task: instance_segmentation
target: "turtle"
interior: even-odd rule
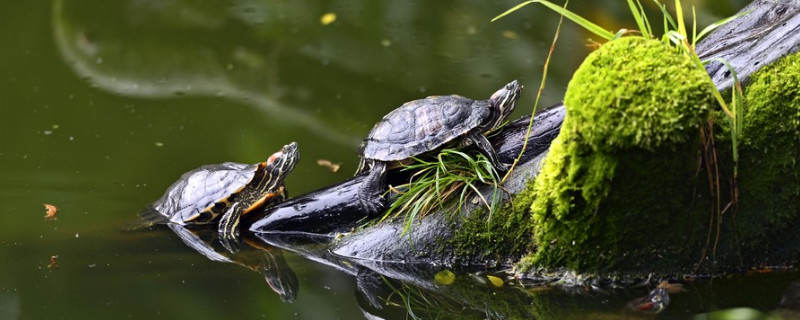
[[[159,216],[168,223],[182,225],[195,225],[210,224],[218,221],[218,230],[221,240],[229,240],[237,238],[239,233],[238,228],[240,217],[256,209],[284,201],[287,197],[283,179],[292,171],[299,159],[299,152],[296,143],[292,142],[270,156],[267,161],[255,164],[246,164],[231,162],[203,166],[185,173],[167,189],[163,196],[143,211],[142,216],[152,221],[152,216]]]
[[[457,95],[441,96],[432,96],[408,102],[387,114],[372,129],[366,138],[359,146],[357,151],[361,160],[355,176],[366,174],[367,176],[359,188],[358,199],[369,213],[377,213],[384,207],[384,201],[382,196],[385,185],[386,170],[412,158],[450,144],[473,145],[490,160],[493,166],[500,171],[507,171],[509,164],[500,163],[496,153],[484,134],[501,126],[512,112],[523,88],[515,79],[497,91],[488,100],[475,100]]]

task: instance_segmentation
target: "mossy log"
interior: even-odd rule
[[[435,213],[420,220],[413,234],[404,233],[397,223],[388,221],[339,237],[329,248],[339,256],[383,262],[396,260],[430,263],[514,263],[530,271],[529,275],[556,270],[594,274],[677,274],[691,272],[717,273],[768,264],[790,264],[800,256],[796,232],[789,232],[797,223],[797,197],[800,193],[796,156],[800,154],[798,132],[797,73],[785,75],[797,63],[789,59],[763,71],[777,76],[760,76],[752,72],[800,48],[795,30],[800,24],[800,7],[790,3],[758,0],[742,10],[752,12],[713,33],[697,46],[700,57],[728,57],[742,79],[751,79],[746,94],[744,141],[739,144],[738,183],[734,188],[728,120],[720,116],[702,71],[680,52],[657,41],[628,37],[607,43],[589,57],[570,83],[565,102],[568,113],[562,131],[549,150],[541,177],[533,179],[539,171],[538,157],[515,183],[513,201],[490,218],[476,205],[455,223]],[[706,67],[718,89],[729,85],[730,74],[712,64]],[[303,210],[302,196],[273,210]],[[256,223],[254,232],[270,232],[264,226],[269,217]],[[334,221],[330,217],[304,226]],[[323,194],[340,191],[333,186]],[[712,158],[701,156],[710,149]]]

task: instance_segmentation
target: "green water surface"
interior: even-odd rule
[[[518,3],[514,1],[282,1],[248,0],[231,1],[153,0],[103,1],[0,1],[0,235],[0,319],[234,318],[363,319],[353,277],[287,252],[282,254],[297,276],[300,288],[295,302],[286,304],[267,286],[262,275],[236,264],[210,261],[189,248],[167,229],[134,229],[137,211],[158,198],[181,174],[201,165],[229,161],[252,163],[262,161],[286,143],[297,141],[303,159],[285,183],[294,196],[350,178],[357,165],[356,147],[376,121],[401,103],[433,94],[457,94],[482,99],[515,78],[528,87],[512,119],[530,113],[558,16],[542,7],[531,7],[492,24],[489,19]],[[794,274],[746,277],[703,284],[688,293],[673,296],[673,306],[662,316],[683,317],[718,309],[744,306],[767,311],[775,307]],[[573,71],[589,51],[589,34],[565,22],[542,100],[543,107],[558,102]],[[615,317],[627,300],[643,293],[628,292],[586,296],[559,291],[534,295],[559,307],[546,312],[555,318]],[[613,30],[633,26],[624,1],[572,1],[571,8]],[[701,26],[735,12],[745,1],[696,1]],[[55,221],[44,220],[45,202],[61,209]],[[403,306],[386,306],[394,319],[410,318]],[[315,163],[322,158],[342,165],[335,173]],[[528,308],[532,300],[514,301],[514,308]],[[333,12],[335,20],[326,24],[320,18]],[[519,287],[507,286],[493,290],[519,292]],[[55,255],[58,267],[50,264]]]

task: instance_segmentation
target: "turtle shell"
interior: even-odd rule
[[[206,165],[183,174],[178,181],[172,184],[161,198],[152,204],[152,209],[169,218],[170,222],[180,224],[211,222],[211,216],[205,218],[196,216],[206,213],[210,215],[212,209],[219,214],[224,212],[225,208],[211,208],[216,204],[220,207],[224,206],[226,198],[235,193],[252,180],[258,165],[227,162],[222,164]]]
[[[477,101],[457,95],[448,96],[433,96],[408,102],[388,114],[374,126],[368,136],[359,147],[358,152],[360,157],[384,161],[392,161],[403,160],[435,149],[457,138],[461,137],[482,124],[491,116],[490,104],[486,101]]]

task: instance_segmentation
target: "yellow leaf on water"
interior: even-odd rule
[[[434,279],[435,283],[442,285],[449,285],[453,283],[455,279],[455,274],[452,272],[448,270],[444,270],[435,274]]]
[[[46,214],[44,217],[45,221],[57,220],[58,209],[55,205],[49,204],[43,204],[46,209]]]
[[[495,276],[487,275],[488,280],[496,287],[498,287],[498,288],[503,286],[504,282],[501,278]]]
[[[332,23],[336,20],[337,17],[335,13],[330,12],[322,15],[320,19],[320,23],[323,25],[328,25]]]
[[[341,165],[341,163],[333,163],[332,161],[325,159],[318,159],[317,161],[317,165],[321,166],[326,168],[332,172],[336,172],[340,169]]]

